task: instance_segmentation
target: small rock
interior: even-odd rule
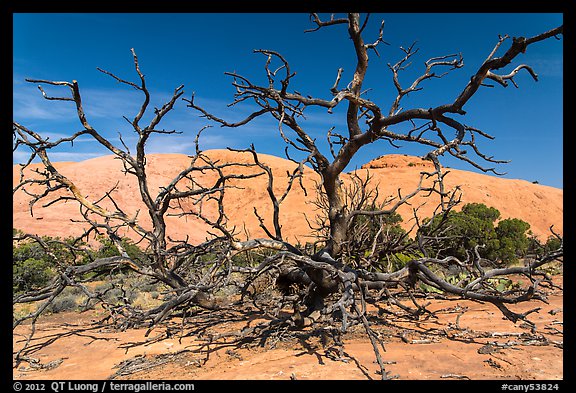
[[[488,354],[500,352],[500,348],[496,347],[491,344],[487,344],[479,348],[477,352],[480,354]]]
[[[492,367],[498,369],[502,367],[499,363],[495,361],[491,358],[488,358],[490,359],[483,361],[487,363]]]

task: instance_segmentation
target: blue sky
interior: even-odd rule
[[[248,105],[227,108],[235,91],[224,71],[235,71],[255,82],[266,83],[263,55],[251,53],[255,49],[269,49],[282,53],[297,74],[292,80],[291,90],[331,100],[330,90],[339,67],[344,68],[341,87],[350,80],[355,64],[354,49],[344,26],[333,26],[311,33],[303,32],[313,26],[306,14],[96,14],[29,14],[13,14],[13,120],[54,139],[80,130],[73,103],[44,100],[35,84],[25,83],[24,78],[78,81],[89,121],[96,129],[119,145],[118,133],[129,146],[135,142],[134,132],[122,116],[135,117],[142,99],[140,93],[97,71],[97,66],[130,81],[138,82],[129,48],[135,49],[152,95],[152,104],[159,107],[169,98],[176,87],[183,84],[186,99],[194,92],[197,104],[230,121],[240,120],[255,108]],[[419,51],[412,59],[412,65],[399,78],[405,87],[424,72],[424,62],[431,57],[461,52],[465,65],[442,78],[424,81],[422,91],[412,93],[402,100],[402,108],[428,108],[453,101],[494,47],[499,35],[532,36],[563,24],[563,15],[555,13],[371,14],[365,37],[366,41],[376,40],[381,19],[385,20],[384,39],[389,45],[379,45],[380,58],[372,54],[364,88],[372,88],[366,95],[387,111],[397,95],[387,63],[394,64],[404,56],[399,46],[408,47],[415,41]],[[520,72],[515,79],[519,86],[483,88],[463,107],[468,113],[457,120],[496,136],[495,140],[481,140],[478,144],[486,155],[512,162],[495,167],[507,178],[519,178],[559,188],[563,188],[563,40],[550,39],[532,46],[501,73],[507,73],[522,62],[531,65],[539,76],[537,83],[526,73]],[[259,152],[283,156],[285,145],[278,133],[276,122],[270,118],[262,118],[241,128],[233,129],[214,127],[203,134],[200,147],[207,149],[232,147],[244,148],[253,142]],[[150,141],[147,152],[193,154],[193,141],[197,131],[209,122],[180,101],[173,112],[160,124],[160,128],[181,130],[182,135],[153,137]],[[308,120],[302,124],[322,147],[328,129],[333,126],[344,134],[344,106],[331,115],[319,110],[309,112]],[[346,170],[351,170],[383,154],[426,154],[423,147],[405,144],[397,150],[384,141],[362,148]],[[88,139],[80,139],[72,147],[68,145],[53,153],[53,161],[76,161],[110,153]],[[440,161],[449,167],[477,171],[468,164],[445,157]],[[66,89],[45,87],[49,96],[67,94]],[[21,162],[27,151],[19,150],[12,155],[14,163]],[[508,48],[509,40],[498,54]]]

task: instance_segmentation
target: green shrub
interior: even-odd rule
[[[559,239],[555,236],[550,236],[544,246],[544,251],[547,252],[551,252],[557,250],[561,245],[561,240]]]
[[[43,259],[30,258],[23,260],[13,260],[13,293],[18,294],[24,292],[41,288],[48,284],[53,277],[54,273],[49,262]]]
[[[99,239],[101,245],[96,251],[80,252],[72,252],[67,245],[86,246],[86,244],[75,242],[71,237],[63,240],[43,235],[41,239],[47,250],[38,242],[30,238],[13,242],[13,294],[18,294],[24,292],[41,288],[50,282],[56,273],[56,265],[75,265],[87,263],[94,259],[121,255],[119,251],[111,240],[103,237]],[[125,238],[120,241],[129,257],[146,265],[150,262],[148,255],[129,239]],[[13,228],[13,237],[19,236],[23,233],[17,229]]]
[[[74,241],[70,238],[62,240],[58,237],[42,236],[41,240],[43,244],[31,238],[19,240],[13,242],[13,294],[18,294],[27,291],[39,289],[49,283],[56,273],[55,267],[57,263],[61,265],[72,265],[76,264],[78,255],[70,251],[69,247]],[[13,235],[15,238],[23,235],[22,231],[13,228]],[[76,246],[80,245],[76,242]]]
[[[525,233],[530,229],[530,225],[526,222],[515,218],[509,219],[501,220],[495,230],[499,241],[499,246],[496,251],[497,257],[509,264],[517,262],[519,257],[526,255],[529,244],[529,240]]]
[[[150,261],[149,256],[128,238],[122,238],[120,243],[130,258],[141,262],[147,265]],[[111,239],[103,237],[98,238],[101,245],[98,249],[94,254],[94,258],[104,258],[116,256],[121,256],[120,252],[116,246]]]
[[[55,273],[52,267],[53,263],[51,258],[42,247],[41,245],[35,242],[28,241],[13,243],[13,294],[18,294],[23,292],[41,288],[50,282]]]
[[[422,228],[422,234],[431,237],[440,234],[439,238],[429,244],[428,249],[431,255],[438,255],[442,257],[454,256],[464,261],[468,256],[467,252],[473,250],[475,246],[482,246],[478,251],[483,258],[499,261],[507,265],[517,263],[519,257],[525,256],[529,250],[530,241],[527,235],[530,225],[526,222],[516,218],[510,218],[502,220],[495,227],[494,222],[500,217],[500,213],[497,209],[478,203],[471,203],[463,206],[460,212],[450,211],[446,216],[435,216],[431,223],[429,219],[425,221],[429,226]]]

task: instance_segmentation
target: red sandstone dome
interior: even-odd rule
[[[550,235],[549,227],[553,225],[556,232],[563,233],[563,190],[522,180],[508,179],[461,170],[446,168],[445,186],[448,190],[459,185],[463,194],[461,206],[466,203],[477,202],[498,208],[502,218],[517,217],[531,224],[531,231],[543,241]],[[135,215],[139,209],[138,220],[144,227],[151,224],[137,192],[137,184],[134,177],[123,173],[121,162],[112,156],[103,156],[80,162],[64,162],[55,164],[63,174],[69,177],[90,200],[98,200],[118,182],[117,188],[113,194],[116,201],[128,215]],[[29,207],[30,197],[19,190],[13,197],[13,227],[28,233],[64,237],[82,234],[85,227],[82,223],[72,222],[81,218],[77,204],[72,202],[58,203],[46,208],[36,205],[32,217]],[[261,177],[236,183],[240,188],[227,189],[224,204],[230,227],[234,226],[241,237],[266,237],[253,213],[255,206],[260,215],[270,223],[272,215],[272,207],[265,188],[267,178]],[[384,198],[397,195],[400,188],[402,194],[407,194],[418,185],[420,171],[433,169],[431,163],[418,157],[403,155],[385,155],[366,164],[356,172],[364,177],[367,170],[373,177],[371,185],[378,188],[380,197]],[[315,197],[315,182],[319,177],[310,169],[306,169],[303,184],[307,191],[307,195],[296,185],[280,207],[282,230],[287,240],[304,243],[311,240],[312,234],[305,216],[313,219],[315,212],[311,203]],[[153,192],[168,182],[182,169],[188,165],[190,157],[178,154],[150,154],[147,160],[148,179]],[[185,220],[174,217],[167,217],[167,231],[173,239],[188,239],[193,244],[207,239],[207,224],[191,219]],[[272,169],[275,177],[275,190],[279,196],[284,192],[287,180],[286,172],[294,169],[295,164],[282,158],[260,154],[261,161]],[[408,229],[412,226],[412,207],[425,203],[419,210],[420,217],[430,216],[438,200],[433,196],[427,200],[422,197],[415,197],[412,201],[412,206],[402,206],[398,211],[404,219],[403,226]],[[211,159],[223,162],[251,162],[251,155],[225,150],[213,150],[205,152]],[[13,169],[13,185],[18,184],[20,167],[16,165]],[[343,182],[350,182],[350,174],[342,174]],[[243,168],[248,172],[255,172],[259,168]],[[24,176],[33,176],[29,167]],[[208,208],[204,213],[217,214]],[[205,174],[206,181],[213,175]]]

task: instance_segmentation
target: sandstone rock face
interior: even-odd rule
[[[460,170],[444,168],[449,172],[445,178],[446,190],[459,186],[463,194],[461,204],[476,202],[497,208],[503,218],[516,217],[528,222],[533,233],[544,241],[550,234],[549,227],[553,225],[556,232],[563,233],[563,190],[522,180],[512,180]],[[111,195],[127,215],[136,216],[142,226],[150,228],[150,219],[139,197],[137,179],[122,172],[123,164],[112,156],[103,156],[80,162],[66,162],[56,164],[62,174],[70,178],[89,200],[97,201],[115,187]],[[235,180],[228,183],[234,187],[226,190],[224,200],[225,212],[228,218],[228,227],[235,227],[239,238],[266,237],[254,213],[254,207],[272,230],[272,206],[266,191],[267,177],[262,176],[247,180]],[[31,216],[29,206],[30,196],[19,190],[13,196],[13,227],[28,233],[64,237],[81,235],[87,226],[75,220],[81,220],[78,204],[72,201],[62,202],[46,207],[36,205]],[[369,162],[355,173],[364,178],[368,173],[372,176],[371,187],[377,187],[381,200],[410,192],[417,186],[421,172],[433,170],[432,164],[418,157],[403,155],[387,155]],[[313,240],[313,234],[305,217],[312,223],[317,213],[312,202],[316,197],[316,183],[320,178],[307,167],[302,183],[306,192],[295,182],[290,193],[281,206],[280,214],[283,234],[288,241],[304,243]],[[190,161],[189,156],[176,154],[151,154],[147,160],[148,179],[153,198],[162,185],[168,184]],[[208,227],[204,222],[191,218],[166,217],[167,229],[172,239],[186,239],[193,244],[206,240]],[[296,164],[282,158],[261,154],[260,159],[274,172],[274,190],[278,196],[283,195],[287,182],[287,171],[292,171]],[[403,225],[407,230],[413,226],[413,208],[421,206],[418,211],[419,217],[429,217],[438,203],[438,197],[416,196],[409,206],[403,206],[398,211],[404,219]],[[215,161],[252,163],[251,154],[212,149],[204,153]],[[196,179],[203,184],[213,183],[217,178],[214,173],[197,174]],[[217,212],[215,203],[206,203],[202,208],[203,214],[216,218]],[[234,167],[227,171],[261,172],[260,168]],[[17,185],[20,175],[20,166],[13,166],[13,185]],[[25,173],[25,177],[35,176],[31,170],[39,165],[32,165]],[[343,174],[342,179],[348,185],[351,181],[351,174]],[[199,205],[184,204],[184,209],[198,209]],[[100,204],[113,210],[111,202],[104,200]],[[426,180],[423,185],[431,185],[431,180]]]

